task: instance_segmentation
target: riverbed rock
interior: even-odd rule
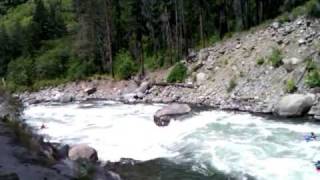
[[[68,157],[68,153],[70,148],[69,145],[55,144],[51,145],[53,146],[54,156],[54,158],[58,160],[65,159]]]
[[[292,95],[288,95],[283,97],[278,103],[275,109],[275,113],[280,116],[283,117],[297,117],[305,115],[310,109],[314,103],[315,101],[315,99],[313,95],[293,94]]]
[[[167,126],[170,122],[171,119],[175,117],[187,114],[191,112],[191,108],[189,105],[185,104],[171,104],[171,105],[164,107],[156,112],[154,116],[154,122],[159,126]]]
[[[97,151],[93,148],[85,144],[79,144],[81,145],[76,145],[70,148],[69,152],[68,153],[69,158],[72,160],[85,159],[90,161],[95,162],[98,160],[98,156]]]
[[[68,103],[73,101],[74,99],[74,97],[70,95],[66,94],[64,95],[62,95],[59,100],[60,103]]]
[[[78,171],[79,167],[76,161],[68,160],[70,159],[66,159],[59,162],[52,167],[54,169],[60,174],[69,178],[70,178],[74,179],[78,177]]]

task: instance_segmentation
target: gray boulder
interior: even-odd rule
[[[207,75],[205,73],[201,72],[197,74],[196,77],[197,84],[200,84],[198,85],[205,83],[205,82],[207,79]]]
[[[282,117],[297,117],[305,115],[310,109],[311,108],[315,101],[315,99],[313,95],[293,94],[292,95],[288,95],[283,97],[278,103],[274,111],[276,114]]]
[[[96,162],[98,159],[97,151],[93,148],[89,147],[90,146],[83,144],[79,144],[81,145],[76,145],[70,148],[68,155],[69,159],[76,161],[76,160],[83,159],[88,160],[94,162]]]
[[[73,101],[74,99],[74,97],[70,95],[66,94],[65,94],[61,96],[59,100],[60,103],[68,103]]]
[[[164,107],[156,112],[154,116],[154,122],[159,126],[167,126],[172,118],[187,114],[191,112],[191,108],[189,105],[185,104],[171,104],[171,105]]]
[[[149,89],[151,85],[150,86],[150,82],[146,81],[147,82],[142,82],[140,86],[137,90],[138,94],[140,91],[140,93],[144,93]]]
[[[280,28],[281,24],[278,22],[273,22],[271,26],[272,28],[276,30]]]
[[[293,71],[295,67],[303,62],[304,60],[300,58],[293,57],[291,58],[286,58],[282,59],[283,65],[284,68],[288,71]]]

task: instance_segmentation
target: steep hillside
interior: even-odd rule
[[[307,64],[311,61],[316,65],[320,64],[319,54],[320,50],[320,23],[318,19],[308,19],[303,16],[294,21],[281,23],[277,21],[265,27],[261,27],[246,33],[239,34],[234,37],[207,49],[203,49],[199,53],[191,55],[185,63],[189,68],[189,77],[186,82],[190,84],[196,84],[198,87],[194,89],[185,88],[169,87],[162,88],[156,87],[152,88],[150,97],[154,98],[155,94],[161,101],[179,101],[191,103],[198,103],[226,109],[235,109],[256,112],[271,112],[273,105],[285,94],[290,90],[290,83],[297,87],[297,92],[305,93],[311,91],[305,82],[309,72],[305,72]],[[274,64],[272,59],[276,59],[278,65]]]

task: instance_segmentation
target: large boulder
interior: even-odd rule
[[[142,82],[140,86],[137,90],[137,93],[144,93],[151,87],[150,82],[146,81],[144,82]]]
[[[200,84],[198,85],[205,83],[205,82],[207,79],[207,75],[205,73],[201,72],[197,74],[196,76],[196,80],[197,84]]]
[[[98,157],[97,152],[94,148],[88,147],[90,146],[83,144],[79,144],[81,145],[76,145],[70,148],[68,155],[69,159],[76,161],[76,160],[83,159],[88,160],[94,162],[98,160]]]
[[[154,116],[154,122],[159,126],[167,126],[170,122],[171,119],[175,117],[187,114],[191,112],[191,109],[189,105],[185,104],[171,104],[171,105],[164,107],[156,112]]]
[[[68,94],[65,94],[61,96],[59,100],[60,103],[69,103],[73,101],[74,99],[74,97],[73,96]]]
[[[282,59],[283,65],[287,71],[293,71],[295,67],[303,62],[304,60],[300,58],[293,57],[291,58],[286,58]]]
[[[293,94],[292,95],[288,95],[283,97],[278,103],[275,109],[275,113],[280,116],[285,117],[297,117],[305,115],[310,109],[314,103],[315,102],[315,98],[313,95]]]

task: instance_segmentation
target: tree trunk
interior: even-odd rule
[[[204,40],[203,25],[203,21],[202,10],[200,10],[199,20],[200,30],[201,45],[202,49],[203,48],[205,47]]]
[[[107,22],[106,29],[106,49],[106,53],[108,53],[109,54],[105,56],[106,60],[105,61],[108,66],[107,68],[112,75],[112,77],[114,77],[113,64],[112,41],[112,4],[111,0],[106,0],[107,11],[106,18],[106,24]]]

